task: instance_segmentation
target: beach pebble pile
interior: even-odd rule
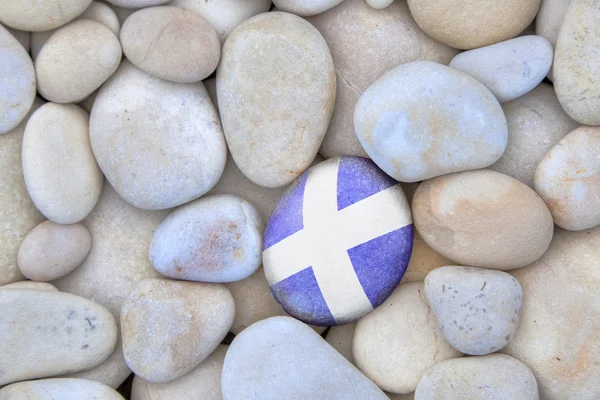
[[[282,400],[600,400],[600,182],[600,0],[1,0],[0,5],[0,400]]]

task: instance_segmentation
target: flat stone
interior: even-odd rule
[[[179,378],[170,382],[164,383],[152,383],[144,381],[141,377],[135,376],[133,380],[131,395],[131,400],[164,399],[192,399],[215,400],[222,400],[221,387],[221,377],[225,355],[229,346],[219,345],[203,362],[191,371]]]
[[[215,195],[203,197],[178,208],[169,215],[156,230],[150,248],[150,260],[159,273],[170,278],[206,282],[232,282],[246,278],[254,273],[261,265],[263,222],[253,205],[241,198],[229,195]]]
[[[428,368],[442,361],[462,355],[446,341],[425,299],[423,283],[402,283],[383,304],[357,322],[353,344],[353,353],[355,364],[363,373],[384,390],[394,393],[407,394],[414,391],[419,381]]]
[[[215,185],[222,173],[226,159],[226,145],[216,112],[201,82],[186,84],[170,82],[152,77],[127,61],[123,61],[120,67],[102,87],[95,101],[90,118],[90,139],[95,156],[104,174],[122,197],[135,207],[153,210],[173,207],[186,203],[203,195]]]
[[[600,320],[589,317],[600,313],[600,270],[592,266],[600,259],[600,228],[576,232],[570,232],[557,228],[551,246],[542,258],[528,266],[512,272],[523,288],[523,310],[516,335],[503,352],[520,360],[531,369],[537,380],[541,399],[550,400],[575,399],[600,399],[600,362]]]
[[[33,64],[28,54],[16,38],[4,27],[0,25],[0,129],[0,134],[4,134],[13,130],[25,119],[33,103],[36,96],[36,79]]]
[[[572,1],[565,14],[564,19],[556,45],[553,74],[554,78],[554,86],[558,99],[565,110],[574,120],[587,125],[600,125],[600,77],[597,71],[597,67],[600,62],[600,4],[594,0]]]
[[[22,157],[24,179],[28,192],[37,208],[49,219],[60,224],[71,224],[83,220],[96,205],[102,189],[104,178],[96,161],[90,145],[88,128],[89,116],[84,110],[73,104],[46,103],[33,113],[27,124],[23,138]]]
[[[101,383],[84,379],[46,379],[16,383],[6,386],[0,390],[0,398],[8,400],[41,400],[60,399],[81,400],[97,399],[108,400],[124,400],[124,398],[115,390]]]
[[[551,85],[542,82],[532,91],[514,100],[507,102],[502,105],[508,124],[508,145],[502,157],[495,163],[488,168],[513,177],[531,187],[534,185],[534,177],[536,169],[543,156],[561,139],[579,125],[576,121],[572,120],[562,108]]]
[[[453,172],[483,168],[492,164],[500,158],[506,147],[508,134],[506,118],[498,101],[484,85],[464,72],[436,63],[424,61],[416,61],[398,66],[377,80],[361,95],[354,112],[354,124],[357,137],[373,161],[389,175],[400,181],[414,182]]]
[[[66,275],[82,263],[90,251],[92,243],[90,233],[83,224],[63,225],[57,224],[51,221],[45,221],[33,229],[24,239],[19,249],[18,258],[19,269],[24,276],[35,281],[50,281]]]
[[[24,281],[16,282],[2,286],[0,286],[0,290],[37,290],[58,292],[58,290],[55,286],[51,284],[46,282]]]
[[[273,2],[279,11],[292,13],[303,17],[315,15],[326,11],[340,4],[344,0],[274,0]]]
[[[544,201],[552,214],[555,223],[562,228],[570,230],[582,230],[591,228],[600,224],[600,160],[597,156],[600,152],[600,127],[593,127],[583,126],[572,131],[559,141],[541,160],[536,171],[534,188]]]
[[[317,153],[327,129],[335,100],[335,77],[333,64],[328,47],[320,33],[304,19],[288,13],[272,12],[258,15],[240,25],[229,37],[223,48],[221,61],[217,71],[217,90],[220,114],[229,150],[240,170],[250,179],[261,186],[278,187],[289,184],[309,167]]]
[[[523,363],[515,358],[500,354],[493,354],[488,356],[459,358],[441,362],[430,368],[420,381],[415,393],[415,400],[461,400],[465,399],[474,400],[539,400],[538,388],[535,377],[529,368]]]
[[[541,36],[529,35],[515,38],[484,47],[463,52],[453,58],[449,66],[467,73],[477,79],[489,88],[500,102],[510,101],[529,92],[539,85],[548,73],[552,65],[553,59],[553,49],[548,40]]]
[[[123,303],[121,315],[121,329],[124,353],[127,364],[137,375],[150,382],[163,383],[179,378],[192,370],[211,354],[227,334],[234,318],[234,301],[228,289],[220,284],[173,281],[162,279],[148,279],[138,283]]]
[[[344,325],[331,327],[327,334],[326,341],[352,364],[354,364],[354,360],[352,352],[354,334],[356,325],[356,322]]]
[[[53,29],[63,25],[71,21],[83,12],[91,4],[92,0],[43,0],[32,2],[25,2],[21,0],[4,0],[0,12],[0,22],[13,28],[26,31],[43,31]]]
[[[459,265],[473,266],[503,270],[508,270],[521,267],[533,262],[542,256],[548,247],[552,238],[554,227],[551,214],[541,198],[529,187],[513,178],[491,170],[482,170],[456,173],[439,177],[423,182],[415,193],[412,204],[412,211],[416,228],[423,239],[436,251]]]
[[[0,317],[1,352],[4,356],[0,360],[0,385],[23,380],[39,378],[65,373],[83,370],[98,365],[108,358],[115,347],[118,331],[114,317],[102,306],[80,297],[66,293],[38,290],[0,290],[0,305],[4,311]]]
[[[472,355],[486,355],[499,350],[510,342],[516,332],[522,306],[522,288],[515,278],[504,272],[480,268],[448,266],[439,268],[428,274],[425,280],[425,295],[440,327],[447,341],[460,352]]]
[[[337,88],[334,111],[327,132],[319,152],[326,158],[343,155],[368,156],[355,134],[353,119],[355,105],[361,94],[378,78],[398,65],[417,60],[425,60],[448,64],[457,51],[432,39],[420,29],[413,19],[405,1],[396,1],[384,10],[375,10],[363,0],[345,0],[337,6],[323,13],[306,19],[320,31],[328,45],[334,62]]]
[[[413,16],[420,27],[433,38],[457,49],[471,49],[486,46],[516,37],[523,30],[534,20],[540,6],[541,0],[510,0],[498,1],[492,0],[472,1],[457,3],[453,0],[408,0],[408,5]]]
[[[410,210],[401,186],[377,168],[373,162],[365,158],[348,156],[332,158],[313,167],[298,178],[285,192],[273,212],[265,230],[263,244],[263,264],[267,280],[275,297],[287,312],[305,322],[322,326],[340,325],[354,321],[371,311],[385,300],[397,286],[406,270],[412,247],[413,229]]]
[[[377,387],[308,326],[290,317],[272,317],[254,324],[235,337],[225,357],[222,378],[222,391],[224,400],[236,400],[241,398],[261,400],[284,398],[290,400],[321,399],[388,399]]]

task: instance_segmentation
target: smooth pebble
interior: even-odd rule
[[[161,5],[169,2],[169,0],[105,0],[108,2],[118,7],[129,9],[143,8]]]
[[[330,327],[326,337],[326,341],[352,364],[354,364],[354,360],[352,352],[354,334],[356,326],[356,322],[344,325]]]
[[[31,32],[19,30],[13,28],[7,27],[5,27],[17,40],[22,46],[26,51],[28,53],[29,53],[31,45]]]
[[[70,22],[83,12],[91,4],[92,0],[38,0],[34,1],[12,0],[4,0],[0,9],[0,22],[13,28],[26,31],[44,31],[56,28]]]
[[[542,0],[535,22],[535,34],[545,37],[552,45],[553,47],[556,46],[558,37],[564,18],[567,9],[572,0]]]
[[[367,4],[371,7],[378,10],[383,9],[391,5],[394,0],[366,0]]]
[[[0,389],[0,399],[11,400],[52,400],[56,399],[75,400],[124,400],[124,398],[115,390],[99,382],[84,379],[62,378],[53,378],[15,383]]]
[[[304,17],[319,14],[328,10],[336,6],[344,0],[273,0],[274,5],[277,7],[278,11],[289,12]]]
[[[27,280],[16,282],[2,286],[0,286],[0,290],[34,290],[51,291],[58,292],[58,289],[53,285],[49,283],[45,282],[39,282]]]

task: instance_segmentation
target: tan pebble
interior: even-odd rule
[[[274,5],[277,7],[277,11],[289,12],[303,17],[315,15],[326,11],[336,6],[344,0],[273,0]]]
[[[40,0],[35,2],[19,0],[4,0],[0,9],[0,22],[13,28],[28,31],[44,31],[56,28],[70,22],[83,12],[91,4],[92,0]]]

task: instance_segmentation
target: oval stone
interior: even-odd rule
[[[81,224],[65,225],[57,224],[51,221],[46,221],[36,227],[26,236],[19,249],[18,258],[19,270],[29,279],[40,281],[50,281],[66,275],[82,263],[88,254],[92,244],[90,234],[86,227]]]
[[[40,378],[88,369],[102,363],[111,353],[115,347],[118,331],[114,317],[104,307],[81,297],[66,293],[37,290],[0,290],[0,306],[3,311],[0,315],[0,353],[4,354],[0,359],[0,385],[30,379]]]
[[[393,0],[366,0],[367,4],[371,7],[375,9],[382,9],[388,7],[391,3],[392,5]]]
[[[556,46],[558,37],[564,18],[567,9],[572,0],[542,0],[535,22],[535,34],[545,37],[552,45],[553,47]]]
[[[600,64],[600,3],[595,0],[572,1],[565,14],[564,19],[556,45],[553,73],[554,77],[554,85],[558,99],[565,110],[574,120],[587,125],[600,125],[600,74],[598,74],[598,64]]]
[[[326,43],[318,31],[309,23],[295,15],[279,12],[271,12],[256,16],[238,26],[225,43],[217,74],[217,95],[223,127],[229,148],[237,165],[245,175],[257,184],[268,187],[286,186],[307,169],[317,153],[327,129],[335,100],[335,76],[333,63]]]
[[[96,162],[90,144],[88,130],[89,115],[78,106],[70,104],[47,103],[34,112],[26,125],[23,141],[22,157],[24,177],[28,192],[37,208],[49,219],[60,224],[69,224],[78,222],[85,218],[94,207],[98,200],[103,186],[103,176]]]
[[[466,399],[473,400],[539,400],[537,381],[531,371],[524,363],[515,358],[501,354],[494,354],[486,356],[458,358],[444,361],[430,368],[420,381],[415,392],[415,400],[462,400]]]
[[[49,400],[54,399],[89,400],[93,399],[104,400],[124,400],[124,398],[115,390],[101,383],[85,379],[61,378],[56,378],[52,379],[45,379],[33,381],[28,381],[16,383],[6,386],[0,390],[0,398],[8,400]]]
[[[536,171],[534,188],[544,201],[552,214],[555,223],[562,228],[570,230],[581,230],[591,228],[600,224],[600,160],[598,156],[600,152],[600,127],[589,127],[585,126],[576,129],[559,141],[542,159]]]
[[[278,399],[298,400],[324,398],[330,400],[364,399],[375,400],[387,399],[383,392],[328,344],[308,326],[290,317],[273,317],[255,323],[235,337],[229,348],[224,360],[222,379],[223,400],[237,400],[243,398],[251,400]]]
[[[101,23],[90,20],[77,20],[57,30],[42,47],[36,59],[35,66],[38,90],[42,96],[51,101],[61,103],[72,103],[81,101],[104,83],[118,67],[121,60],[121,47],[118,39],[111,30]]]
[[[264,225],[258,212],[253,205],[241,198],[229,195],[216,195],[204,197],[180,207],[171,213],[156,230],[150,248],[150,259],[157,271],[168,277],[176,279],[207,282],[231,282],[243,279],[254,273],[261,265],[261,247]]]
[[[437,63],[422,61],[417,61],[398,66],[374,82],[361,96],[356,105],[354,116],[354,126],[359,140],[373,161],[386,173],[399,181],[414,182],[453,172],[483,168],[498,160],[506,148],[508,133],[506,119],[499,103],[490,91],[480,82],[463,72]]]
[[[467,73],[477,79],[489,88],[499,101],[504,102],[517,98],[534,89],[544,78],[548,73],[553,63],[553,47],[544,37],[533,35],[528,35],[505,41],[488,46],[460,53],[452,59],[449,66]]]
[[[300,176],[285,192],[275,208],[266,228],[263,243],[263,264],[267,280],[275,297],[288,313],[305,322],[322,326],[330,326],[352,322],[370,312],[387,298],[399,283],[407,267],[412,247],[413,233],[411,213],[401,186],[378,169],[372,161],[364,158],[347,156],[332,158],[313,167]]]
[[[204,87],[201,82],[186,84],[170,82],[155,78],[140,70],[128,61],[124,61],[112,77],[101,89],[94,103],[90,119],[90,138],[94,154],[105,176],[123,198],[135,207],[153,210],[174,207],[198,198],[214,186],[222,174],[226,159],[226,145],[216,111]]]
[[[31,108],[36,95],[36,82],[33,64],[27,52],[17,40],[7,29],[0,25],[0,135],[9,132],[18,126],[25,118]]]
[[[92,0],[39,0],[35,2],[19,0],[3,0],[0,10],[0,22],[13,28],[26,31],[43,31],[53,29],[70,22],[83,12],[91,4]]]
[[[328,10],[336,6],[344,0],[274,0],[273,2],[279,11],[287,12],[306,17],[318,14]]]
[[[38,282],[27,280],[21,281],[2,286],[0,286],[0,290],[37,290],[58,292],[57,288],[51,284],[46,282]]]
[[[186,83],[199,81],[209,76],[216,68],[219,62],[221,47],[217,34],[210,24],[197,13],[177,7],[169,6],[163,6],[138,10],[128,18],[121,29],[120,38],[125,56],[139,68],[157,77],[171,81]]]
[[[423,182],[415,193],[412,204],[412,210],[416,228],[423,239],[437,252],[461,265],[474,266],[503,270],[508,270],[521,267],[531,263],[540,258],[549,246],[553,233],[553,223],[551,215],[543,201],[531,188],[509,176],[488,170],[480,170],[457,173],[443,176]]]

